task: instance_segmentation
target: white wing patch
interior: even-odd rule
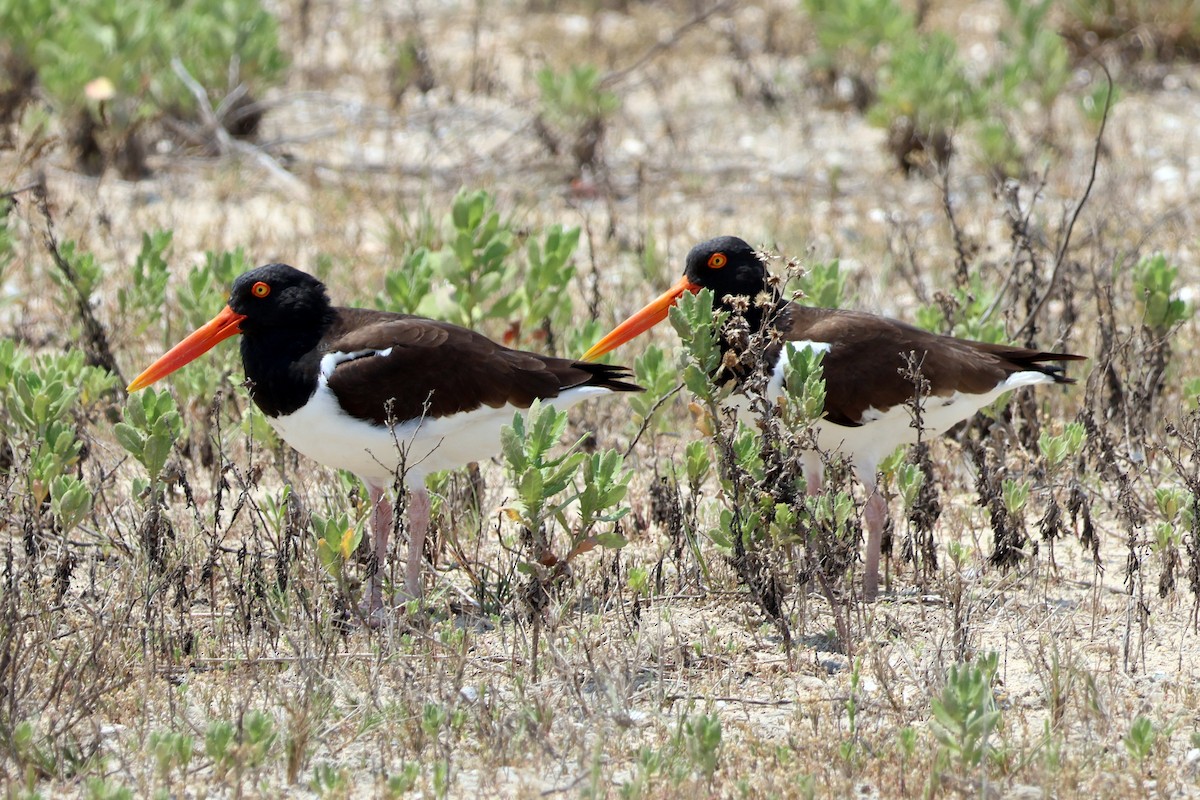
[[[782,393],[789,358],[787,353],[781,351],[780,355],[776,362],[774,370],[766,389],[768,399],[772,402],[776,401]],[[816,353],[828,354],[832,346],[829,342],[802,340],[787,342],[784,346],[785,350],[796,352],[810,350]]]
[[[348,352],[333,351],[323,356],[320,362],[320,376],[327,381],[332,375],[337,366],[343,363],[365,357],[386,357],[390,355],[393,348],[389,347],[381,350],[370,349]]]

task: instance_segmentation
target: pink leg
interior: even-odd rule
[[[870,493],[864,511],[864,518],[867,528],[867,549],[864,568],[863,597],[868,602],[874,602],[878,594],[880,557],[881,553],[882,535],[888,512],[886,501],[875,486],[870,486]]]
[[[814,496],[820,493],[823,483],[823,465],[818,455],[810,452],[805,452],[802,457],[806,484],[806,492],[809,497]]]
[[[372,505],[372,529],[375,540],[374,554],[375,558],[375,570],[369,582],[367,604],[364,610],[368,617],[376,616],[382,609],[382,577],[393,520],[392,504],[387,499],[384,486],[367,481],[370,500]]]
[[[424,544],[430,524],[431,510],[431,503],[428,491],[424,486],[410,491],[408,512],[409,518],[409,537],[405,579],[405,590],[409,599],[418,599],[422,596],[421,571]]]
[[[369,495],[372,505],[372,528],[375,539],[374,553],[376,562],[376,570],[369,582],[367,603],[363,610],[367,618],[376,619],[383,609],[382,586],[382,575],[388,551],[388,544],[394,520],[392,505],[388,500],[384,486],[368,482]],[[424,544],[430,522],[431,506],[428,491],[423,487],[410,492],[409,503],[409,539],[405,575],[405,595],[409,600],[421,597],[421,563]]]

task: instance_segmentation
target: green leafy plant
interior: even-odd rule
[[[912,157],[916,151],[926,151],[934,163],[943,164],[949,160],[951,151],[950,139],[955,129],[981,116],[984,100],[981,91],[968,77],[958,57],[955,41],[939,31],[902,41],[885,67],[881,70],[877,102],[868,110],[868,120],[889,130],[888,144],[903,168],[908,169],[914,165]]]
[[[629,404],[635,415],[634,422],[640,425],[644,423],[659,404],[667,393],[673,390],[677,384],[678,377],[674,370],[674,364],[668,359],[664,350],[656,345],[650,344],[634,361],[634,371],[636,382],[647,391],[630,394]],[[660,425],[670,424],[668,420],[662,419]]]
[[[803,0],[803,7],[815,30],[821,53],[818,66],[841,72],[858,65],[870,68],[878,65],[898,43],[912,37],[915,28],[912,16],[894,0]]]
[[[175,303],[182,312],[182,330],[167,331],[175,338],[206,323],[225,305],[231,284],[240,275],[254,266],[242,247],[231,251],[206,251],[204,264],[190,268],[183,284],[175,287]]]
[[[1140,260],[1134,270],[1134,290],[1142,310],[1142,323],[1150,330],[1160,335],[1191,316],[1192,310],[1178,295],[1177,284],[1179,268],[1170,264],[1162,253],[1157,253]]]
[[[79,248],[76,242],[68,240],[61,243],[59,253],[63,262],[69,266],[70,271],[49,270],[48,274],[58,290],[53,296],[63,319],[75,319],[78,300],[90,303],[103,277],[102,267],[91,252]]]
[[[1039,451],[1046,463],[1048,471],[1052,474],[1069,459],[1077,457],[1082,451],[1086,434],[1084,426],[1076,421],[1067,424],[1061,434],[1053,434],[1048,431],[1043,431],[1039,436],[1038,443]]]
[[[161,230],[151,233],[143,233],[142,246],[128,275],[128,280],[117,290],[118,308],[122,319],[137,319],[135,334],[145,330],[150,326],[158,323],[166,306],[166,290],[170,274],[167,257],[173,238],[173,231]]]
[[[557,72],[550,68],[544,68],[537,73],[536,79],[541,92],[541,97],[544,113],[556,121],[571,123],[581,123],[598,116],[603,117],[615,113],[619,106],[619,97],[603,88],[602,77],[598,68],[589,64],[572,65],[566,72]]]
[[[510,224],[502,220],[492,195],[484,191],[463,192],[455,197],[450,217],[452,229],[445,251],[440,252],[439,273],[453,287],[453,298],[445,318],[466,327],[477,327],[487,318],[508,317],[517,306],[516,296],[506,288],[514,282],[515,266],[507,260],[515,246]]]
[[[36,776],[50,776],[58,773],[58,764],[54,749],[39,733],[34,720],[26,719],[18,722],[14,725],[11,735],[11,756],[16,764],[27,773]]]
[[[991,747],[989,737],[1002,722],[1002,715],[995,702],[992,686],[998,662],[997,654],[992,653],[979,659],[976,663],[952,665],[947,673],[945,685],[939,697],[933,699],[930,727],[941,746],[964,767],[978,767]]]
[[[536,74],[536,78],[541,94],[541,111],[538,118],[538,127],[544,142],[552,153],[557,154],[562,148],[562,139],[568,139],[577,170],[597,164],[607,121],[620,108],[620,100],[616,94],[604,88],[599,68],[589,64],[573,65],[566,72],[557,72],[547,66]]]
[[[694,440],[685,445],[685,468],[688,485],[693,493],[697,492],[711,470],[712,462],[706,443],[700,440]]]
[[[224,720],[213,721],[205,733],[205,751],[220,776],[232,771],[240,775],[248,771],[257,770],[265,764],[274,747],[278,736],[273,718],[264,712],[252,709],[243,715],[239,726]]]
[[[352,771],[345,767],[339,767],[327,762],[321,762],[314,767],[310,787],[319,797],[336,798],[348,797],[353,783]]]
[[[387,273],[384,280],[384,289],[376,299],[376,306],[383,309],[411,314],[420,314],[422,303],[432,290],[438,273],[437,260],[432,250],[422,246],[408,253],[403,257],[400,267]]]
[[[705,289],[698,293],[684,293],[669,311],[669,321],[684,343],[688,358],[683,374],[685,386],[714,413],[718,400],[728,392],[720,392],[708,377],[720,366],[721,355],[718,332],[728,317],[727,311],[714,315],[714,298],[711,290]]]
[[[1002,483],[1002,494],[1004,506],[1009,516],[1015,519],[1020,519],[1023,515],[1030,496],[1032,485],[1030,481],[1018,479],[1006,479]]]
[[[993,308],[996,295],[994,290],[987,285],[978,271],[972,269],[966,286],[956,287],[945,294],[941,302],[920,308],[916,316],[917,325],[927,330],[990,343],[1002,343],[1007,341],[1003,323],[991,318],[990,313]]]
[[[626,782],[619,786],[619,796],[624,800],[636,800],[648,796],[651,788],[664,771],[664,759],[661,752],[648,747],[641,747],[636,757],[634,775]]]
[[[566,562],[595,547],[618,548],[625,544],[624,538],[610,530],[597,534],[592,532],[596,525],[614,523],[627,514],[629,509],[620,505],[626,495],[632,472],[623,468],[623,457],[615,451],[605,450],[589,455],[580,452],[582,439],[555,457],[551,455],[566,429],[567,414],[536,400],[527,415],[515,414],[512,425],[503,427],[501,434],[502,452],[518,496],[505,509],[510,518],[519,523],[533,538],[532,560],[522,567],[527,571],[536,569],[535,564],[550,565]],[[545,526],[555,520],[563,530],[570,531],[571,541],[565,557],[555,556]],[[579,523],[572,527],[564,513],[572,504],[578,505]],[[574,484],[582,466],[582,489]]]
[[[182,419],[172,395],[167,391],[148,390],[130,395],[126,402],[123,419],[114,426],[114,432],[119,443],[145,468],[148,479],[134,478],[133,492],[145,509],[145,516],[139,530],[140,543],[151,565],[162,568],[164,562],[164,541],[174,535],[169,522],[164,514],[166,485],[164,470],[175,444],[182,432]]]
[[[905,461],[897,465],[895,475],[897,489],[906,515],[912,510],[918,499],[926,477],[924,472],[919,465]]]
[[[512,426],[505,426],[501,438],[503,456],[517,491],[517,499],[508,505],[508,514],[536,536],[546,522],[560,515],[569,501],[553,502],[555,497],[566,490],[585,457],[576,447],[569,448],[557,456],[551,456],[566,428],[567,415],[536,400],[527,415],[515,414]]]
[[[967,69],[958,56],[955,41],[945,32],[921,28],[896,0],[852,0],[842,3],[829,0],[805,0],[804,4],[821,48],[815,64],[839,81],[847,79],[854,90],[850,99],[875,124],[888,130],[887,144],[905,172],[925,161],[942,166],[951,158],[953,137],[959,129],[974,129],[985,164],[997,175],[1014,176],[1023,173],[1025,156],[1008,120],[1023,114],[1030,102],[1045,110],[1048,128],[1051,108],[1071,75],[1070,53],[1047,18],[1054,5],[1052,0],[1005,0],[1010,20],[1000,30],[1000,49],[991,67],[982,73]]]
[[[580,239],[580,229],[552,225],[539,236],[530,235],[523,248],[518,248],[513,223],[500,215],[490,192],[462,190],[455,198],[441,237],[425,232],[415,245],[405,240],[400,267],[385,274],[383,290],[374,299],[378,308],[444,319],[468,327],[479,328],[488,321],[498,319],[511,322],[504,334],[505,343],[515,346],[538,344],[544,349],[545,341],[572,321],[572,301],[566,290],[576,273],[573,258]]]
[[[1092,129],[1098,131],[1104,118],[1106,112],[1116,105],[1123,94],[1117,85],[1104,82],[1098,82],[1086,93],[1079,97],[1079,106],[1087,122]]]
[[[1123,741],[1127,752],[1132,758],[1140,763],[1145,761],[1152,753],[1157,742],[1159,732],[1151,720],[1145,716],[1137,715]]]
[[[1121,44],[1113,50],[1127,60],[1150,59],[1169,61],[1179,58],[1188,58],[1200,48],[1200,9],[1193,0],[1072,0],[1063,5],[1064,17],[1062,23],[1063,35],[1082,49],[1085,43],[1091,47]],[[1138,36],[1129,41],[1129,31],[1138,31]]]
[[[564,328],[572,318],[572,302],[566,290],[576,273],[573,256],[578,246],[581,232],[580,228],[565,228],[559,225],[553,225],[544,232],[541,242],[531,236],[525,248],[526,264],[524,281],[517,293],[519,319],[549,331]]]
[[[1042,538],[1050,543],[1050,557],[1052,564],[1054,559],[1054,540],[1066,532],[1064,506],[1073,521],[1077,521],[1082,517],[1084,524],[1083,538],[1088,539],[1090,526],[1090,513],[1086,505],[1086,496],[1076,474],[1068,468],[1068,463],[1079,459],[1084,450],[1086,431],[1082,423],[1070,422],[1057,435],[1046,429],[1039,434],[1038,448],[1047,478],[1042,493],[1046,499],[1045,510],[1039,522]]]
[[[115,387],[115,379],[104,370],[84,365],[84,354],[77,350],[65,354],[44,356],[32,363],[10,339],[0,343],[0,398],[7,413],[0,420],[0,431],[15,460],[29,465],[25,474],[29,495],[38,508],[56,491],[52,504],[57,518],[69,528],[78,523],[90,508],[90,491],[69,475],[78,462],[82,449],[76,426],[76,416]]]
[[[86,781],[87,791],[87,797],[91,800],[133,800],[133,792],[128,788],[114,781],[99,777],[91,777]]]
[[[1035,101],[1039,107],[1049,111],[1071,76],[1070,54],[1065,43],[1048,19],[1049,14],[1056,5],[1052,0],[1004,0],[1011,24],[1003,26],[1000,31],[1000,40],[1007,52],[992,78],[1000,99],[1007,108],[1020,108],[1026,98]]]
[[[812,348],[789,348],[784,349],[786,356],[784,385],[786,401],[784,419],[789,426],[795,427],[809,424],[821,418],[824,412],[826,397],[826,385],[823,375],[823,365],[824,351]]]
[[[313,512],[312,517],[313,534],[317,550],[317,556],[322,568],[341,585],[345,579],[345,568],[351,561],[362,539],[363,533],[360,525],[352,524],[344,513],[336,513],[328,517]]]
[[[237,756],[236,749],[236,728],[231,722],[224,720],[216,720],[209,724],[205,734],[205,753],[213,762],[214,768],[219,775],[223,775],[233,768],[236,763]]]
[[[204,264],[191,267],[183,279],[167,286],[173,290],[173,299],[166,307],[173,308],[176,313],[165,318],[162,336],[164,346],[172,344],[210,320],[226,304],[230,286],[238,276],[253,266],[243,249],[239,248],[232,251],[207,251]],[[238,347],[216,347],[202,359],[197,359],[164,379],[175,388],[181,403],[186,407],[196,404],[206,404],[199,414],[207,414],[207,406],[222,387],[227,385],[229,376],[238,372],[240,361]]]
[[[166,391],[155,391],[152,387],[130,396],[125,407],[124,420],[113,427],[119,443],[145,467],[151,483],[157,485],[175,442],[182,432],[182,419],[172,395]]]
[[[798,285],[803,294],[799,301],[804,304],[824,308],[839,308],[844,301],[845,285],[845,276],[840,269],[840,262],[835,259],[828,262],[819,262],[811,265],[799,276]]]
[[[139,129],[166,114],[194,120],[198,115],[196,97],[173,66],[179,63],[208,94],[226,128],[236,134],[252,134],[262,113],[251,110],[250,94],[270,86],[282,73],[285,62],[274,17],[256,0],[179,0],[171,4],[125,3],[115,0],[78,0],[66,6],[19,0],[0,0],[0,40],[15,53],[21,65],[36,74],[38,82],[71,128],[77,158],[83,167],[94,172],[114,163],[128,179],[147,174]]]
[[[486,319],[508,318],[519,305],[519,297],[511,288],[517,281],[517,268],[510,258],[516,246],[511,222],[504,220],[496,209],[494,197],[486,191],[462,191],[453,199],[451,211],[445,222],[446,231],[443,245],[435,249],[423,245],[406,256],[401,269],[388,275],[385,280],[385,292],[376,301],[380,307],[444,319],[465,327],[478,328]],[[450,294],[446,295],[432,291],[440,280],[449,284]]]
[[[699,714],[686,719],[683,724],[688,753],[694,770],[710,784],[719,763],[722,734],[720,719],[715,715]]]
[[[188,768],[192,759],[195,741],[191,735],[173,731],[156,731],[151,733],[148,739],[148,747],[153,758],[158,776],[169,788],[172,783],[172,776],[176,771],[181,782],[187,781]]]
[[[405,796],[415,788],[420,772],[420,765],[416,763],[402,763],[398,772],[388,777],[385,788],[385,796],[389,798],[400,798]]]
[[[93,494],[87,483],[73,475],[59,474],[51,479],[50,486],[51,509],[63,532],[68,533],[83,521],[91,511],[94,499]]]

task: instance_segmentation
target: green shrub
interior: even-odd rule
[[[1176,283],[1179,271],[1178,267],[1168,262],[1161,252],[1140,259],[1134,270],[1134,289],[1138,304],[1141,308],[1143,325],[1160,336],[1190,316],[1192,312],[1187,303],[1178,296]]]
[[[462,190],[457,194],[438,234],[434,222],[423,223],[401,248],[405,251],[400,267],[386,274],[383,289],[374,302],[378,308],[446,320],[479,331],[492,319],[508,322],[504,342],[511,346],[547,348],[543,340],[572,325],[572,300],[566,290],[576,273],[574,254],[580,240],[581,229],[552,225],[538,236],[531,233],[522,249],[514,221],[497,211],[495,196],[485,190]]]
[[[1120,45],[1114,51],[1126,59],[1149,58],[1164,61],[1182,57],[1194,59],[1200,51],[1200,2],[1196,0],[1070,0],[1059,5],[1063,7],[1062,33],[1080,51],[1095,49],[1097,41],[1102,46],[1112,41]]]
[[[589,64],[572,66],[567,72],[557,72],[547,67],[539,71],[536,77],[541,93],[541,111],[538,117],[539,132],[551,152],[557,153],[562,146],[562,140],[568,140],[577,168],[595,165],[607,121],[620,107],[620,100],[616,94],[603,88],[602,76],[598,68]]]
[[[614,530],[592,533],[597,524],[613,524],[630,512],[623,504],[633,472],[625,469],[622,454],[612,450],[604,450],[588,455],[580,451],[582,439],[556,457],[551,456],[566,428],[568,418],[565,412],[535,401],[526,415],[515,413],[512,425],[502,428],[501,439],[504,460],[518,494],[505,509],[507,515],[528,531],[533,542],[532,559],[521,567],[524,572],[536,571],[542,565],[566,562],[597,547],[618,548],[624,546],[625,540]],[[546,527],[553,521],[570,534],[570,546],[565,554],[554,554]],[[577,505],[580,521],[573,527],[565,517],[565,510],[573,504]],[[577,476],[582,486],[575,484]]]
[[[915,34],[913,17],[894,0],[804,0],[803,6],[813,25],[821,50],[819,67],[841,71],[856,65],[877,65],[886,54],[882,51]]]
[[[950,156],[949,138],[955,129],[965,122],[977,119],[983,111],[983,96],[979,89],[968,77],[958,56],[955,42],[947,35],[937,32],[903,41],[882,71],[876,103],[867,114],[872,123],[889,129],[889,144],[902,163],[909,164],[909,155],[916,150],[931,149],[936,162],[944,163]]]
[[[820,48],[814,65],[835,75],[848,76],[861,84],[862,106],[873,123],[888,130],[888,146],[906,171],[926,160],[941,165],[950,160],[954,133],[964,129],[976,140],[985,165],[996,176],[1016,176],[1025,171],[1025,153],[1013,134],[1014,122],[1024,119],[1031,101],[1044,111],[1045,129],[1050,130],[1050,110],[1071,77],[1070,50],[1047,20],[1055,4],[1050,0],[1004,0],[1008,18],[999,34],[999,46],[992,66],[980,75],[969,72],[959,58],[955,41],[943,31],[923,31],[896,0],[803,0]]]
[[[64,118],[80,162],[102,154],[104,163],[127,161],[123,172],[132,178],[144,171],[137,134],[142,125],[166,114],[189,118],[197,115],[197,100],[172,65],[176,59],[207,92],[214,106],[241,84],[249,95],[260,93],[280,77],[286,62],[279,45],[276,21],[257,0],[170,0],[160,3],[129,3],[122,0],[75,0],[69,3],[52,3],[47,0],[0,0],[0,41],[9,51],[18,66],[33,69],[51,106]],[[234,113],[225,126],[236,133],[253,133],[253,126],[232,118],[248,101],[243,97],[240,103],[227,104]]]

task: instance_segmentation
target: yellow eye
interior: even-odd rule
[[[251,293],[258,298],[265,298],[270,294],[271,288],[267,283],[260,281],[254,284],[251,289]]]
[[[724,267],[727,263],[727,258],[725,254],[719,252],[711,255],[707,262],[708,267],[714,269],[719,269]]]

